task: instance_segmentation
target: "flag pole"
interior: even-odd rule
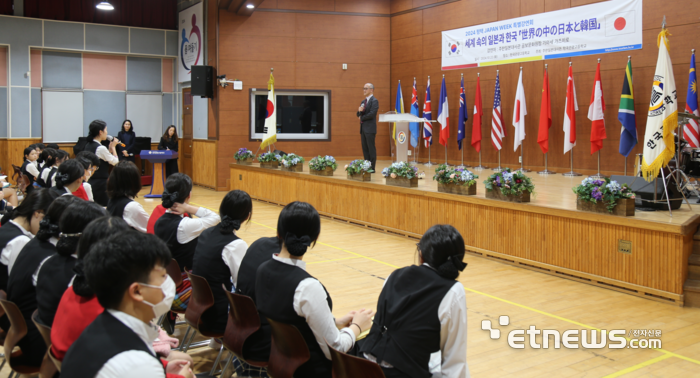
[[[475,167],[474,166],[474,170],[480,171],[484,169],[488,169],[488,167],[482,165],[482,160],[481,147],[479,150],[479,165]],[[480,73],[477,73],[477,77],[479,78],[480,77]],[[479,127],[481,128],[482,125],[480,123]],[[481,140],[478,142],[481,143]],[[475,100],[476,102],[476,99]]]
[[[575,146],[572,146],[572,147],[569,152],[570,154],[570,161],[571,171],[563,174],[563,176],[568,177],[572,177],[581,176],[582,174],[575,172],[574,173],[573,164],[573,150]],[[571,68],[572,63],[570,60],[569,65]]]
[[[519,171],[524,173],[529,172],[531,172],[532,171],[528,169],[524,169],[523,155],[524,139],[520,144],[520,151],[521,149],[520,160],[521,166],[519,170]],[[520,68],[520,72],[522,73],[522,65]],[[524,119],[524,114],[523,117]]]
[[[627,156],[625,156],[624,161],[624,176],[627,176]],[[628,64],[631,60],[631,56],[628,56]]]
[[[673,216],[671,207],[670,200],[668,193],[667,185],[665,176],[663,171],[663,167],[661,167],[660,170],[662,177],[662,179],[664,186],[668,208],[670,216],[671,217]],[[664,17],[664,25],[665,23],[665,15]],[[654,192],[655,192],[656,195],[656,189]]]
[[[426,142],[428,145],[429,152],[428,157],[429,158],[427,163],[423,164],[428,167],[433,166],[433,165],[430,160],[431,156],[431,151],[432,139],[434,132],[434,130],[432,130],[430,141],[426,140]],[[428,76],[428,83],[430,80],[430,76]],[[431,115],[432,113],[432,106],[431,108]],[[424,116],[425,118],[425,113]],[[431,117],[432,119],[432,114]]]
[[[493,169],[494,172],[499,172],[503,171],[503,168],[501,166],[501,150],[498,150],[498,166]]]
[[[594,175],[588,177],[595,178],[603,179],[608,177],[606,176],[601,174],[600,169],[600,158],[601,154],[600,150],[598,150],[597,157],[597,173]],[[601,60],[602,59],[598,58],[598,64],[600,64]]]
[[[445,153],[445,165],[449,165],[448,162],[447,144],[447,140],[446,143],[445,147],[444,145]],[[445,76],[443,73],[443,82],[445,77]],[[449,121],[447,127],[449,131]],[[441,133],[442,129],[442,127],[440,131]],[[440,106],[442,105],[441,103]],[[448,115],[449,117],[449,114]]]
[[[458,147],[461,151],[461,164],[456,168],[465,169],[464,160],[464,148],[463,143]],[[463,73],[461,73],[462,84],[463,82]],[[466,92],[465,94],[465,108],[466,106]],[[460,104],[461,102],[461,92],[460,94]],[[465,135],[466,133],[466,127],[464,127],[465,131]],[[462,111],[460,109],[460,115]],[[459,126],[458,124],[458,130],[460,125]],[[463,89],[462,87],[461,90]],[[459,139],[458,142],[459,144]]]
[[[548,170],[548,153],[545,153],[545,162],[544,169],[543,171],[539,171],[538,174],[543,175],[547,175],[556,174],[556,172]],[[544,65],[545,71],[548,71],[548,64],[546,64]],[[548,132],[549,134],[549,129]]]

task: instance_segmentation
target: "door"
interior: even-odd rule
[[[192,166],[193,168],[192,157],[193,131],[193,102],[190,88],[185,88],[182,93],[183,103],[183,128],[182,145],[181,149],[182,153],[180,157],[181,159],[181,171],[191,177],[193,176]]]

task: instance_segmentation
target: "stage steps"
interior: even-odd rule
[[[684,304],[688,307],[700,307],[700,229],[694,236],[693,252],[690,256],[688,262],[688,277],[684,285]]]

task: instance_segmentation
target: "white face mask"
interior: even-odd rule
[[[174,282],[170,276],[167,276],[165,281],[159,286],[142,283],[139,284],[149,287],[161,289],[165,297],[157,304],[152,304],[145,300],[142,302],[152,307],[154,314],[154,320],[159,318],[170,310],[175,297],[176,291],[176,286]]]

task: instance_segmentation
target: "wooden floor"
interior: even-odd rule
[[[700,377],[700,309],[682,308],[519,268],[467,254],[465,260],[469,265],[458,279],[466,289],[468,312],[467,360],[473,377]],[[375,307],[384,280],[393,270],[415,263],[415,241],[338,222],[323,219],[319,243],[305,255],[309,272],[323,282],[333,299],[335,316],[340,316],[351,310]],[[556,329],[562,332],[571,329],[661,329],[662,350],[631,349],[511,349],[504,337],[512,329],[527,329],[532,325],[539,329]],[[260,237],[273,236],[281,207],[254,201],[253,219],[237,233],[249,244]],[[225,193],[195,187],[190,203],[217,210]],[[205,347],[194,352],[196,373],[208,370],[217,352]],[[490,340],[488,332],[481,330],[481,320],[489,320],[502,330],[501,340]],[[562,194],[566,196],[572,183],[581,180],[558,177],[541,178],[533,176],[536,180],[561,181]],[[159,202],[141,197],[137,200],[150,212]],[[510,326],[497,326],[500,315],[510,315]],[[542,190],[537,199],[543,201],[549,195]],[[6,366],[0,373],[0,377],[8,376],[9,371]],[[653,213],[655,217],[663,218],[662,213]]]

